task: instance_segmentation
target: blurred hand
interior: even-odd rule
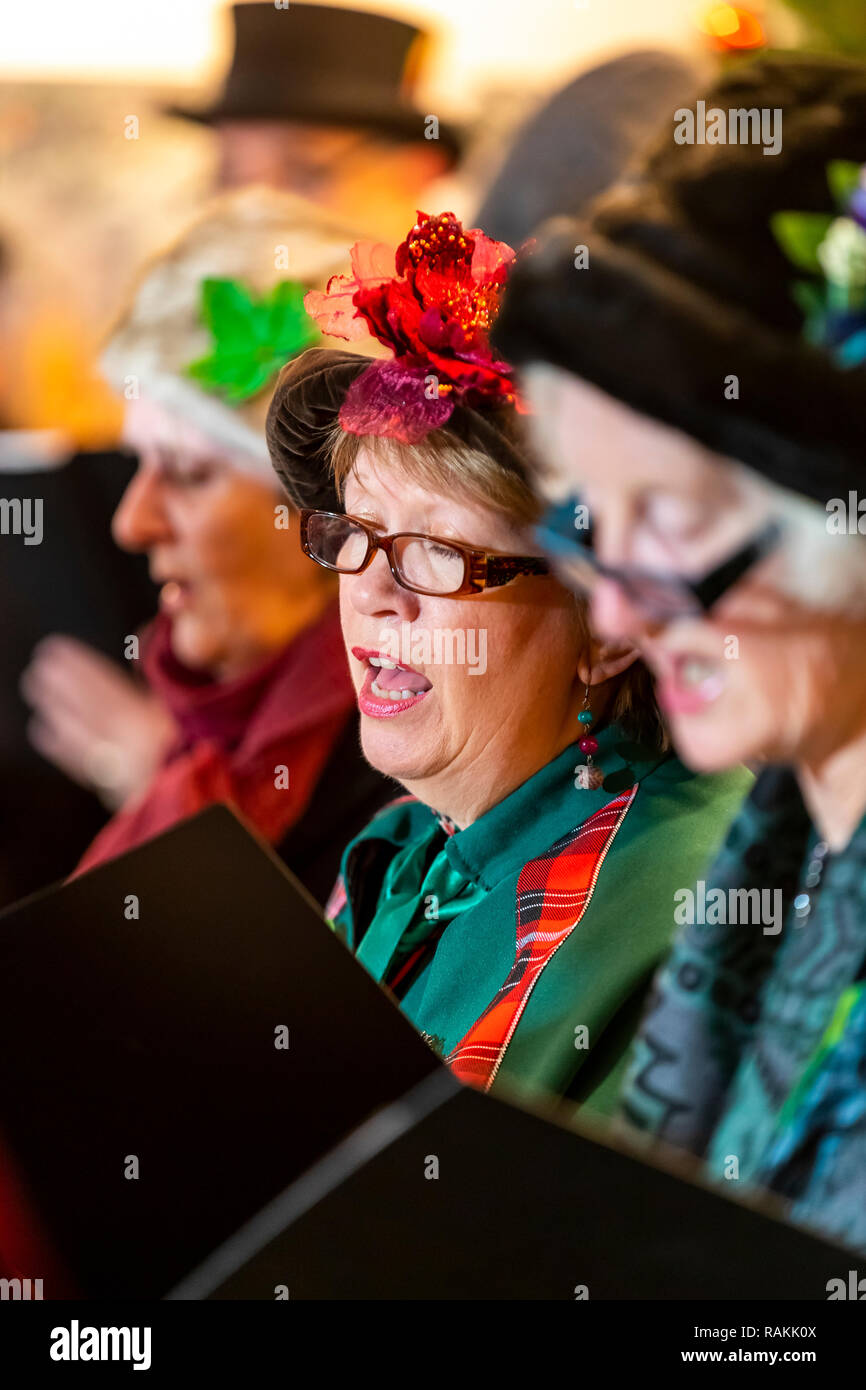
[[[35,712],[27,728],[30,741],[40,754],[80,784],[93,788],[108,808],[116,811],[131,795],[144,791],[176,733],[175,723],[154,696],[141,688],[122,667],[76,639],[52,634],[37,645],[19,683],[23,697]]]

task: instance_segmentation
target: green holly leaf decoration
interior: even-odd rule
[[[852,196],[859,184],[862,170],[862,166],[856,162],[844,160],[832,160],[827,166],[827,180],[830,191],[840,211],[845,212]]]
[[[214,341],[211,353],[187,365],[185,372],[207,391],[220,395],[229,404],[236,405],[258,394],[290,359],[319,340],[319,334],[304,307],[305,285],[289,280],[280,281],[265,295],[256,298],[242,282],[227,279],[207,278],[201,284],[201,319],[210,331]]]
[[[784,253],[798,269],[821,275],[821,267],[816,253],[834,219],[832,214],[806,212],[782,211],[773,215],[770,220],[772,232]]]

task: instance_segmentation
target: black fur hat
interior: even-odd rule
[[[775,211],[834,211],[825,170],[832,159],[866,162],[866,67],[848,61],[780,54],[735,66],[703,97],[707,108],[781,111],[781,147],[775,155],[756,144],[677,144],[674,139],[676,113],[643,167],[602,199],[588,223],[558,219],[544,227],[535,250],[513,269],[493,341],[513,364],[544,361],[563,367],[643,413],[682,430],[719,453],[740,460],[778,484],[820,501],[866,484],[866,368],[840,369],[827,352],[806,343],[791,287],[799,275],[777,244],[769,223]],[[588,267],[577,270],[575,250],[588,247]],[[736,376],[738,398],[725,386]]]

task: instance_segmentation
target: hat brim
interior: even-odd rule
[[[820,502],[864,483],[862,405],[866,372],[862,369],[840,370],[828,355],[793,334],[786,333],[633,250],[613,242],[584,222],[556,220],[540,236],[538,247],[514,270],[491,338],[516,366],[547,362],[589,382],[636,411],[682,431],[720,456],[737,460],[778,485]],[[591,243],[592,269],[574,270],[574,246]],[[735,380],[741,397],[725,390]]]

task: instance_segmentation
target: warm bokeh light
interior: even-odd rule
[[[737,12],[732,6],[723,5],[714,9],[705,18],[705,28],[713,37],[726,38],[736,34],[740,27],[740,18]]]
[[[760,48],[767,43],[762,23],[752,11],[725,4],[713,6],[700,14],[697,21],[699,29],[711,39],[715,47],[724,50],[740,51]]]
[[[521,0],[390,0],[349,0],[348,4],[426,24],[439,36],[425,90],[466,108],[478,103],[479,84],[489,81],[539,88],[588,64],[596,56],[649,42],[683,49],[694,42],[694,30],[690,22],[695,0],[618,0],[614,6],[605,0],[545,0],[544,6],[532,6]],[[17,7],[14,24],[6,24],[0,56],[0,76],[21,80],[68,78],[122,81],[138,80],[194,87],[217,80],[229,60],[230,29],[224,0],[149,0],[146,5],[118,5],[116,0],[42,0],[39,5]],[[324,0],[344,8],[347,0]]]
[[[95,347],[121,303],[136,267],[186,222],[217,182],[223,152],[212,129],[164,117],[165,106],[203,106],[218,90],[231,61],[230,0],[153,0],[130,6],[107,0],[42,0],[37,5],[17,5],[0,46],[0,158],[7,195],[0,219],[0,237],[13,251],[7,298],[14,307],[0,324],[9,361],[0,377],[0,417],[20,428],[61,427],[82,444],[98,444],[116,430],[117,408],[94,367]],[[630,48],[663,48],[695,53],[702,41],[692,21],[696,0],[547,0],[535,6],[516,0],[315,0],[335,8],[359,8],[416,22],[434,35],[418,78],[417,106],[422,110],[466,125],[473,148],[467,171],[434,182],[434,201],[465,216],[477,201],[480,183],[498,164],[514,128],[543,96],[593,64]],[[340,195],[346,208],[363,208],[368,167],[359,161],[343,178]],[[377,216],[383,224],[392,202],[403,227],[402,186],[396,178],[393,197],[377,196]],[[303,0],[276,0],[287,27]],[[270,169],[271,153],[260,151],[263,166]],[[137,130],[129,136],[126,125],[134,116]]]
[[[217,55],[218,34],[212,20],[214,0],[152,0],[145,5],[118,5],[112,0],[80,0],[72,6],[65,0],[42,0],[37,7],[16,6],[14,21],[8,16],[4,28],[0,73],[20,80],[40,78],[101,77],[117,80],[152,74],[167,82],[186,82],[202,77]]]

